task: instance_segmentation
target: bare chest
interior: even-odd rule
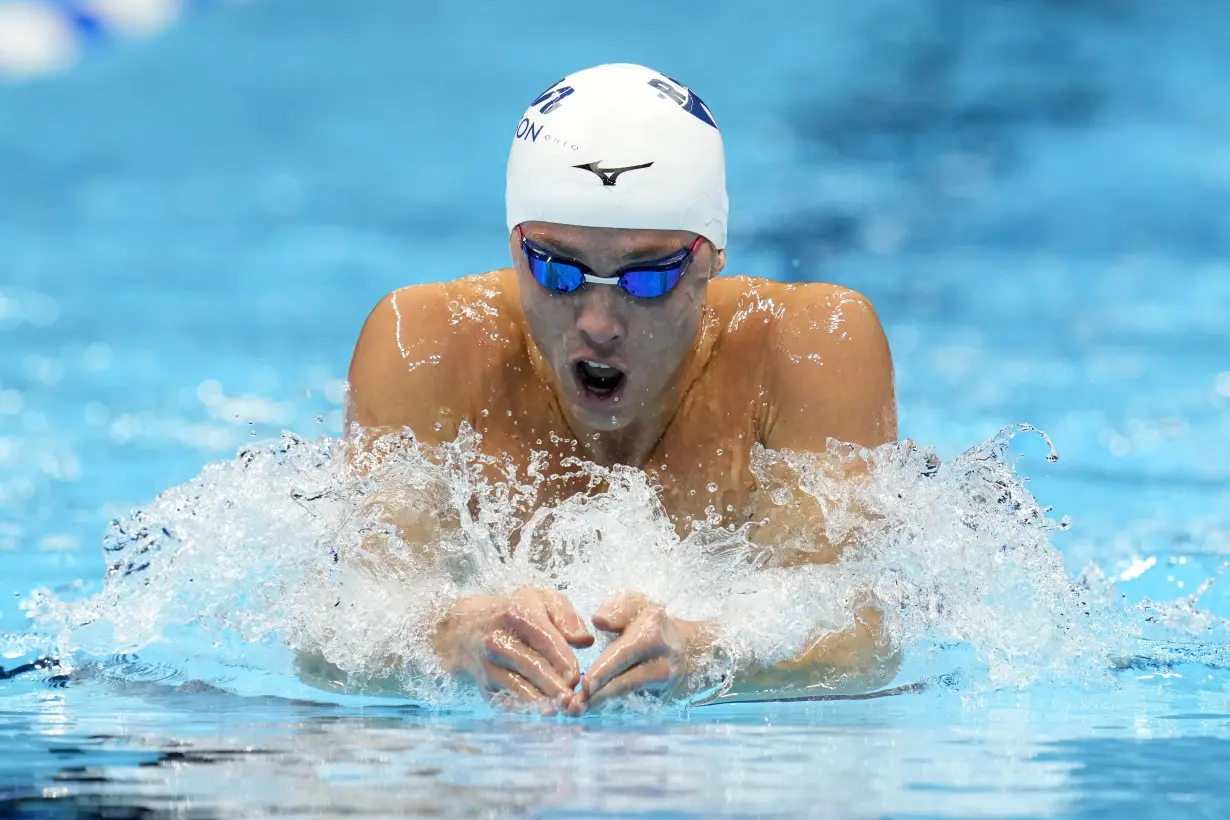
[[[741,524],[749,518],[756,482],[751,463],[752,447],[759,439],[759,406],[755,397],[725,400],[701,393],[683,404],[644,463],[639,465],[658,492],[662,505],[681,535],[689,529],[692,521],[718,516],[724,524]],[[513,465],[523,477],[532,463],[542,476],[530,508],[554,504],[574,494],[600,492],[602,487],[592,487],[588,476],[578,473],[576,460],[585,460],[585,451],[562,417],[546,403],[480,415],[474,428],[482,435],[481,449],[503,466]]]

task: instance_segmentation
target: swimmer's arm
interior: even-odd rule
[[[893,365],[885,333],[871,304],[856,292],[825,288],[820,296],[808,298],[806,286],[793,291],[803,297],[789,304],[782,319],[774,375],[772,413],[763,443],[769,448],[824,454],[830,438],[870,448],[895,440],[898,434]],[[770,668],[739,668],[725,698],[774,697],[842,691],[866,691],[888,683],[895,676],[899,661],[883,628],[883,617],[876,607],[868,605],[854,613],[854,625],[842,631],[821,635],[797,657]],[[796,492],[797,503],[779,507],[765,497],[762,512],[767,523],[753,533],[753,539],[771,547],[780,546],[790,533],[807,532],[815,550],[784,549],[778,552],[777,565],[785,567],[838,562],[845,544],[828,542],[821,509],[810,496]],[[704,652],[713,641],[707,629],[697,628],[695,652]],[[858,466],[834,465],[845,480],[859,481]]]
[[[431,445],[457,435],[455,416],[448,406],[447,386],[433,357],[445,354],[453,335],[440,317],[448,316],[444,286],[434,284],[401,289],[384,297],[367,318],[355,348],[349,372],[345,431],[349,467],[357,474],[366,474],[379,466],[380,451],[372,445],[382,437],[411,431],[418,442]],[[369,503],[379,508],[382,521],[395,527],[402,547],[414,549],[420,562],[429,564],[434,556],[431,549],[457,522],[435,512],[427,505],[406,503],[404,488],[391,487],[378,492]],[[295,668],[300,680],[319,689],[344,690],[350,686],[347,674],[326,660],[319,652],[303,650],[296,653]],[[371,532],[362,536],[363,551],[379,562],[392,560],[393,539],[386,533]],[[383,692],[382,681],[367,685],[368,693]],[[399,659],[391,656],[384,665],[393,670]]]
[[[460,421],[458,409],[467,362],[459,360],[471,346],[450,320],[448,285],[443,282],[399,289],[385,296],[368,316],[356,345],[349,370],[346,412],[347,440],[354,443],[356,431],[377,435],[409,429],[421,444],[436,445],[456,438]]]
[[[446,282],[403,288],[386,295],[368,316],[357,342],[349,370],[346,410],[346,437],[349,466],[358,474],[365,474],[380,467],[382,437],[399,434],[409,436],[420,445],[432,446],[455,439],[459,424],[456,357],[464,354],[464,340],[458,338],[457,326],[448,321],[450,296]],[[403,488],[389,487],[378,493],[371,503],[380,507],[382,519],[396,527],[403,542],[417,548],[436,543],[457,522],[442,517],[428,505],[410,503]],[[364,539],[369,550],[378,551],[380,538]]]
[[[872,448],[897,439],[898,432],[893,363],[883,328],[870,302],[856,292],[832,288],[814,297],[803,296],[788,305],[779,325],[772,365],[771,410],[763,434],[763,445],[772,449],[786,449],[798,452],[825,453],[829,439]],[[806,293],[805,286],[793,293]]]
[[[752,701],[814,695],[862,693],[884,687],[896,677],[900,660],[883,628],[882,615],[874,606],[865,606],[856,613],[854,626],[844,630],[817,636],[813,643],[794,658],[770,667],[741,663],[735,658],[730,685],[722,687],[714,702],[733,701]],[[716,662],[711,651],[717,637],[709,624],[691,622],[690,662],[705,680],[710,672],[702,667]]]
[[[621,593],[604,603],[591,619],[596,627],[616,637],[586,673],[581,688],[566,707],[569,714],[578,715],[635,690],[663,692],[690,700],[703,698],[710,702],[767,700],[806,695],[867,692],[882,687],[895,677],[898,661],[882,626],[882,616],[874,607],[864,606],[855,614],[853,627],[820,635],[796,657],[768,668],[731,656],[721,649],[718,625],[669,617],[663,606],[637,593]],[[715,696],[705,690],[715,683],[717,672],[725,676]]]

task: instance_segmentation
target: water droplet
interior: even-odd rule
[[[734,509],[733,505],[727,505],[726,510],[729,513],[734,511]]]
[[[438,431],[442,430],[442,423],[437,421],[433,425],[433,430]]]
[[[509,410],[506,410],[506,416],[510,417],[512,416],[512,412],[510,408]]]
[[[719,490],[717,482],[711,482],[707,485],[707,489],[709,493],[715,493]]]
[[[317,424],[322,424],[324,420],[322,415],[319,415],[319,414],[315,416],[315,420]]]
[[[724,452],[723,448],[718,448],[716,451],[716,455],[721,456],[725,453]]]
[[[488,417],[489,415],[489,410],[485,408],[481,410],[481,416],[484,417]]]
[[[779,487],[772,492],[771,499],[774,504],[781,506],[789,505],[793,499],[792,493],[787,489],[783,487]]]

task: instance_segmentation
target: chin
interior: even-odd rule
[[[614,432],[629,426],[635,419],[635,414],[624,408],[616,406],[610,408],[596,407],[588,403],[571,402],[572,413],[577,422],[585,426],[589,431]]]

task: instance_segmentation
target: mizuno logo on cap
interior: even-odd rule
[[[605,186],[614,186],[619,176],[625,172],[647,168],[653,165],[653,161],[644,164],[619,168],[604,169],[599,167],[601,165],[601,161],[578,165],[572,167],[589,171],[599,177]]]

